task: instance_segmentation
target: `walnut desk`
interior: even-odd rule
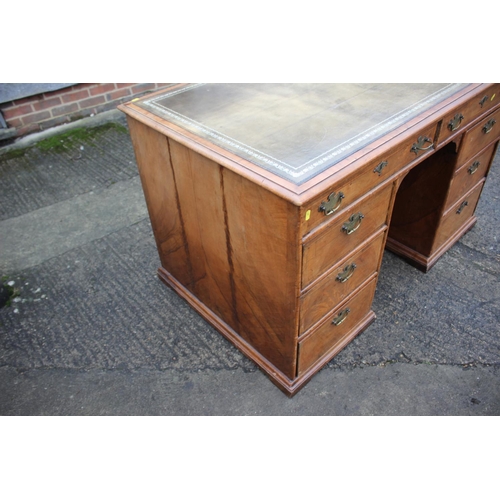
[[[500,137],[500,84],[182,84],[119,107],[127,116],[142,184],[160,259],[159,277],[181,295],[212,325],[258,365],[285,394],[293,395],[326,363],[376,318],[371,306],[385,246],[426,272],[477,221],[474,212]]]

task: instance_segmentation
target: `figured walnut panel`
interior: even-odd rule
[[[152,129],[130,117],[127,117],[139,172],[160,260],[162,266],[170,272],[180,283],[188,283],[191,279],[186,238],[178,203],[178,198],[173,174],[167,138],[162,134]]]
[[[231,281],[231,274],[226,233],[224,198],[221,169],[219,165],[178,143],[169,139],[174,177],[186,241],[186,251],[188,255],[189,281],[183,283],[192,293],[232,327],[236,327],[235,314],[233,306],[234,299]]]
[[[239,334],[288,377],[293,378],[295,373],[298,312],[297,290],[299,277],[298,208],[229,170],[223,169],[224,192],[227,210],[227,227],[231,256],[231,260]]]

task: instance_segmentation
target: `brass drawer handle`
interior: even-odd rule
[[[448,128],[450,131],[454,131],[458,129],[459,128],[461,123],[464,118],[463,114],[459,113],[460,114],[456,114],[453,119],[449,122],[448,127]]]
[[[468,201],[463,201],[458,209],[456,213],[458,214],[462,214],[461,213],[466,206],[468,206]]]
[[[480,163],[479,161],[475,161],[468,169],[468,173],[471,175],[473,175],[478,169],[480,165]]]
[[[355,263],[351,263],[350,265],[345,266],[343,271],[337,275],[336,280],[340,282],[340,283],[344,283],[349,280],[352,276],[356,268],[357,267]]]
[[[346,309],[340,312],[339,313],[332,321],[332,324],[336,326],[338,326],[346,320],[349,313],[350,313],[350,309],[348,308],[346,308]]]
[[[360,212],[357,213],[352,215],[351,215],[348,221],[343,224],[341,230],[347,234],[348,235],[352,234],[353,233],[360,227],[362,219],[364,218],[364,215]]]
[[[486,94],[479,102],[480,107],[482,108],[484,104],[488,98],[488,97]]]
[[[344,197],[343,193],[339,191],[336,195],[335,191],[328,196],[328,202],[321,202],[318,211],[323,212],[325,216],[331,215],[333,213],[338,210]]]
[[[482,129],[483,133],[488,134],[496,123],[496,120],[494,119],[490,119],[484,126]]]
[[[416,143],[414,143],[411,149],[411,152],[415,153],[417,156],[419,151],[425,151],[430,150],[433,146],[432,140],[425,136],[419,136]],[[424,144],[428,142],[431,143],[430,146],[423,148]]]
[[[381,175],[382,171],[388,164],[388,162],[386,161],[382,161],[373,171],[374,173],[378,173],[379,177]]]

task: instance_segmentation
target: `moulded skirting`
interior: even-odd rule
[[[474,216],[469,219],[467,223],[462,226],[438,249],[430,256],[425,256],[388,236],[386,243],[386,249],[399,256],[415,267],[424,272],[428,272],[445,252],[449,250],[456,242],[474,226],[477,221],[477,217]]]
[[[188,290],[181,284],[167,271],[160,267],[158,270],[158,276],[165,284],[169,286],[183,298],[207,321],[245,355],[255,362],[259,367],[270,379],[274,384],[288,396],[291,397],[301,389],[313,376],[317,372],[360,333],[374,321],[377,316],[371,310],[352,332],[323,356],[310,368],[300,376],[293,380],[287,377],[264,358],[249,344],[236,333],[233,329],[217,316],[201,302]]]

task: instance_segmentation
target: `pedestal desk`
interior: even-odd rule
[[[127,117],[160,260],[159,277],[190,303],[213,326],[259,366],[283,392],[292,396],[325,364],[376,318],[371,306],[385,246],[425,272],[477,221],[474,212],[500,137],[500,84],[182,84],[120,106]]]

